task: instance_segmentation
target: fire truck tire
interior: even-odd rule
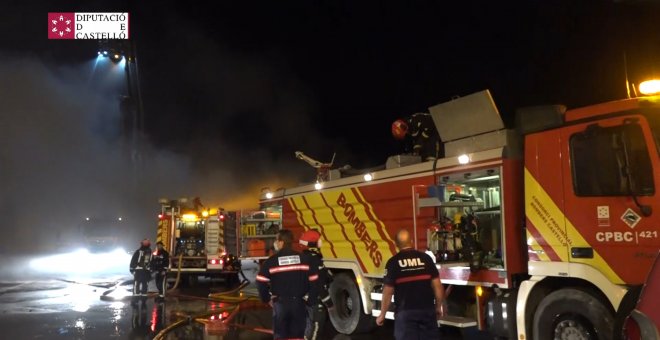
[[[356,283],[351,274],[345,273],[340,273],[334,277],[329,289],[330,295],[335,307],[329,311],[330,320],[337,332],[345,334],[364,333],[369,332],[375,328],[375,319],[371,315],[365,314],[363,309],[360,294]]]
[[[628,324],[628,318],[632,312],[635,308],[640,295],[642,290],[642,286],[636,286],[631,288],[622,300],[617,311],[615,319],[614,328],[614,340],[622,340],[627,338],[626,333],[626,327]]]
[[[610,308],[597,298],[585,291],[571,288],[556,290],[546,296],[541,302],[534,313],[533,326],[533,339],[542,340],[567,339],[588,339],[609,340],[613,339],[614,316]]]

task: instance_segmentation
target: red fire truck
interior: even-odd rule
[[[236,222],[232,215],[219,208],[207,208],[201,205],[201,201],[197,197],[190,205],[187,199],[171,200],[161,199],[161,212],[159,216],[156,240],[162,242],[170,255],[171,266],[170,273],[179,274],[186,280],[182,281],[194,284],[199,276],[210,277],[226,276],[232,279],[236,279],[240,268],[240,261],[226,249],[234,248],[236,237]]]
[[[660,246],[660,96],[634,98],[568,110],[561,106],[535,107],[517,111],[516,130],[506,130],[488,90],[428,108],[444,145],[444,158],[422,162],[418,157],[402,155],[389,158],[384,170],[346,177],[338,170],[330,170],[328,181],[279,190],[261,198],[262,209],[282,210],[282,224],[296,235],[313,228],[322,234],[326,264],[336,274],[330,290],[336,307],[330,313],[331,322],[341,334],[368,331],[374,324],[374,316],[379,315],[383,272],[386,261],[397,252],[393,239],[398,229],[407,228],[414,234],[414,247],[432,253],[447,293],[447,314],[439,324],[484,329],[493,335],[513,339],[563,339],[572,334],[581,339],[613,339],[634,307]],[[387,318],[393,318],[393,313],[385,310]]]

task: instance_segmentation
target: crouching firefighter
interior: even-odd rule
[[[140,248],[135,251],[130,262],[130,272],[134,275],[133,296],[133,303],[137,302],[138,298],[142,300],[142,302],[146,302],[148,286],[148,284],[151,278],[150,267],[152,256],[152,251],[150,247],[150,242],[147,238],[141,241]]]
[[[302,339],[304,336],[308,311],[304,299],[305,294],[309,296],[308,301],[312,306],[316,304],[318,295],[316,282],[318,278],[318,268],[312,265],[308,256],[297,252],[292,249],[293,235],[290,230],[284,229],[278,232],[274,245],[276,253],[268,258],[262,265],[256,278],[260,297],[264,303],[269,303],[273,309],[273,331],[274,339]]]
[[[157,249],[154,251],[151,263],[151,269],[155,274],[155,280],[159,295],[156,299],[156,301],[160,302],[164,301],[165,295],[167,288],[167,282],[166,277],[170,262],[169,258],[169,254],[164,248],[164,244],[160,240],[157,244]]]
[[[317,304],[308,304],[308,316],[305,333],[305,339],[310,340],[315,340],[320,338],[327,318],[327,310],[333,309],[333,303],[328,292],[329,286],[332,280],[332,273],[324,266],[322,253],[320,249],[321,245],[320,233],[316,230],[309,230],[302,234],[299,241],[303,248],[303,254],[308,255],[311,261],[311,266],[318,268],[318,272],[319,277],[317,281],[318,291]]]

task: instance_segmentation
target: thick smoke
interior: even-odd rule
[[[183,151],[195,172],[186,187],[187,191],[184,195],[197,195],[208,206],[230,209],[256,209],[258,196],[263,188],[275,189],[312,181],[316,171],[294,157],[294,152],[300,150],[319,160],[329,161],[334,151],[338,153],[338,163],[350,157],[344,142],[329,139],[317,131],[313,119],[318,113],[314,95],[296,75],[281,51],[265,46],[252,50],[220,42],[223,38],[202,29],[197,23],[160,9],[161,21],[151,22],[155,31],[178,43],[175,48],[163,50],[151,48],[148,41],[138,46],[141,68],[148,125],[160,130],[151,132],[155,144]],[[175,193],[166,193],[171,199]]]
[[[120,99],[125,91],[125,76],[120,66],[100,58],[97,62],[65,67],[48,65],[36,57],[0,55],[0,73],[3,79],[0,89],[2,140],[0,144],[0,157],[3,188],[0,195],[0,228],[8,241],[0,244],[0,253],[41,250],[49,251],[77,236],[85,217],[110,218],[123,217],[122,232],[124,244],[135,245],[140,238],[154,236],[159,198],[200,197],[207,206],[229,209],[250,209],[257,207],[259,194],[263,187],[275,188],[297,184],[301,173],[313,176],[313,170],[293,158],[294,144],[299,143],[310,147],[311,141],[296,134],[296,127],[291,123],[282,125],[283,136],[279,140],[275,134],[268,136],[292,149],[285,155],[273,156],[270,143],[265,140],[246,147],[231,143],[229,133],[220,139],[198,127],[179,147],[177,152],[153,147],[143,134],[137,142],[130,138],[131,133],[121,129]],[[258,105],[228,100],[223,103],[231,107],[209,107],[215,113],[230,118],[244,110],[256,107],[260,116],[268,103]],[[293,122],[301,120],[304,125],[304,105],[288,104],[275,108],[274,113]],[[257,139],[260,132],[239,126],[233,128],[255,133]],[[267,124],[277,124],[277,118],[269,117]],[[207,117],[209,125],[218,119]],[[251,80],[253,85],[259,83],[259,78]],[[298,173],[289,172],[293,167]],[[285,114],[283,110],[294,110]]]
[[[0,148],[3,188],[0,197],[0,226],[6,241],[0,245],[0,252],[48,250],[78,233],[85,217],[100,218],[124,218],[123,235],[135,236],[148,233],[148,223],[158,207],[155,198],[161,179],[175,177],[184,180],[190,176],[187,160],[166,152],[153,150],[144,145],[144,161],[137,167],[131,156],[131,149],[119,132],[119,99],[122,74],[116,70],[96,68],[91,64],[62,68],[49,67],[37,59],[23,56],[2,56],[0,60],[0,73],[3,79],[0,89],[2,140]],[[104,86],[90,85],[97,72],[106,72],[117,79],[101,79]]]

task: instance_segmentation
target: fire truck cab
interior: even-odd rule
[[[323,237],[325,265],[336,274],[330,290],[335,307],[330,313],[331,324],[341,333],[367,332],[374,326],[373,317],[385,312],[387,318],[394,318],[394,312],[379,310],[385,262],[397,252],[393,238],[402,227],[413,231],[415,248],[433,253],[446,293],[447,314],[438,324],[484,330],[497,337],[545,340],[576,334],[584,338],[613,339],[622,332],[624,321],[633,308],[660,248],[660,200],[656,185],[660,185],[660,96],[626,99],[567,111],[563,106],[536,107],[518,111],[515,130],[505,129],[489,91],[484,91],[429,108],[444,145],[445,157],[425,162],[411,155],[392,156],[383,170],[344,178],[338,170],[330,170],[329,181],[292,188],[283,189],[261,198],[262,207],[282,210],[282,225],[299,235],[305,230],[318,229]]]

